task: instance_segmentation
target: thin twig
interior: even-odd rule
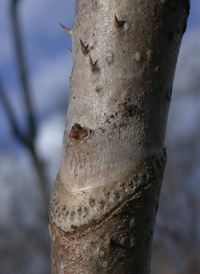
[[[18,60],[19,68],[19,74],[22,86],[22,90],[24,95],[25,101],[27,107],[29,126],[29,132],[28,136],[31,140],[35,138],[36,132],[36,127],[33,113],[34,113],[30,98],[31,98],[31,93],[28,81],[28,77],[27,70],[25,62],[24,52],[22,46],[20,34],[20,30],[17,11],[19,0],[12,0],[11,5],[11,15],[13,30],[14,42],[16,50],[16,56]]]
[[[9,100],[5,90],[2,83],[1,78],[0,79],[0,100],[4,108],[6,114],[10,123],[12,131],[16,138],[18,138],[20,141],[26,145],[27,145],[27,140],[25,136],[24,136],[20,133],[16,117],[14,113],[13,108]]]

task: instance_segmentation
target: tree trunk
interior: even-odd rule
[[[123,1],[119,0],[102,1],[98,0],[77,0],[74,24],[72,29],[65,29],[72,39],[73,47],[73,68],[70,79],[70,98],[66,126],[64,134],[60,166],[50,201],[50,230],[52,245],[52,274],[84,273],[116,273],[120,274],[129,273],[145,274],[150,273],[150,264],[153,232],[166,159],[166,151],[164,147],[164,142],[168,111],[171,97],[173,80],[181,39],[186,27],[187,18],[189,13],[189,0],[127,0]]]

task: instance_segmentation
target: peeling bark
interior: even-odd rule
[[[185,30],[189,9],[189,1],[183,0],[176,0],[98,1],[77,0],[76,5],[76,13],[73,28],[70,30],[62,26],[72,38],[74,63],[70,79],[70,99],[66,125],[64,135],[60,166],[50,201],[50,231],[52,243],[52,274],[60,273],[136,273],[146,274],[150,272],[151,247],[156,214],[158,206],[159,196],[166,159],[166,151],[164,147],[164,142],[168,111],[171,98],[172,87],[176,63],[182,36]]]

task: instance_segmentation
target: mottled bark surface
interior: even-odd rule
[[[60,167],[50,202],[50,230],[52,242],[52,274],[61,273],[136,273],[146,274],[150,272],[151,245],[156,213],[166,157],[164,142],[168,111],[171,96],[174,73],[181,39],[186,27],[186,23],[189,10],[189,2],[185,0],[176,0],[99,1],[77,0],[76,5],[76,14],[72,30],[64,28],[72,38],[74,63],[70,79],[70,99],[66,125],[64,136]]]

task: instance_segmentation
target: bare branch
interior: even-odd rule
[[[14,41],[15,46],[16,50],[16,56],[18,60],[19,68],[19,73],[22,86],[22,89],[27,107],[29,127],[29,132],[28,134],[29,138],[34,139],[34,138],[36,134],[36,128],[34,119],[33,110],[31,103],[31,98],[30,94],[31,94],[29,85],[28,80],[27,70],[26,67],[24,54],[20,34],[18,18],[17,11],[17,4],[18,4],[20,0],[12,0],[11,5],[11,15],[13,31]]]
[[[24,143],[26,146],[28,142],[27,138],[20,133],[16,117],[15,116],[12,106],[9,100],[5,90],[2,83],[1,78],[0,81],[0,99],[5,111],[11,126],[12,131],[15,136],[23,143]]]

